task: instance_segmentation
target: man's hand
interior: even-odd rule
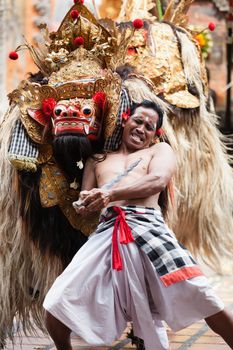
[[[95,188],[89,191],[81,191],[79,196],[79,200],[78,201],[73,203],[73,205],[76,211],[79,215],[87,215],[93,212],[99,211],[100,210],[107,206],[110,202],[110,191]]]

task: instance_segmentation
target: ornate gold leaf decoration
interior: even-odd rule
[[[80,192],[70,188],[70,185],[66,179],[64,175],[58,166],[53,159],[47,163],[42,166],[42,172],[40,184],[40,193],[41,205],[46,208],[52,207],[58,205],[67,219],[74,228],[79,229],[86,235],[89,235],[93,231],[97,224],[97,219],[95,216],[91,219],[87,219],[79,217],[76,212],[72,205],[73,202],[77,200]]]
[[[88,9],[81,4],[77,3],[70,9],[64,18],[58,30],[49,34],[47,25],[42,25],[40,26],[43,38],[43,43],[39,42],[33,46],[25,40],[25,44],[18,47],[16,50],[28,49],[34,62],[42,73],[47,77],[54,71],[58,71],[69,58],[68,55],[76,49],[74,41],[75,37],[82,36],[84,39],[84,46],[87,50],[91,50],[96,43],[97,38],[101,44],[108,41],[109,35],[108,31],[99,23]],[[79,13],[79,17],[76,19],[72,19],[71,12],[76,9]]]
[[[137,18],[141,18],[149,20],[155,19],[155,18],[150,12],[151,9],[155,7],[154,1],[152,0],[123,0],[120,13],[117,19],[118,23],[119,22],[131,21]]]
[[[163,20],[167,22],[171,22],[170,21],[174,12],[174,9],[177,2],[177,0],[170,0],[169,4],[168,4],[163,17]]]
[[[194,0],[180,0],[177,5],[177,1],[171,0],[171,1],[168,6],[164,16],[164,20],[166,20],[173,24],[178,25],[176,26],[186,27],[188,19],[187,16],[188,9],[189,9],[193,1]]]
[[[143,29],[136,32],[137,36],[133,38],[130,44],[135,49],[135,53],[127,55],[126,62],[136,68],[138,73],[145,76],[153,82],[156,95],[164,94],[166,101],[177,107],[184,108],[195,108],[199,106],[199,100],[188,91],[186,79],[178,46],[178,42],[173,30],[169,24],[165,23],[159,23],[157,21],[150,25],[147,39],[145,39],[145,30]],[[169,43],[169,51],[164,43]],[[150,47],[147,43],[148,39],[151,44]]]

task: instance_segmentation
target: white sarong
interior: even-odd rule
[[[93,346],[111,345],[114,340],[119,339],[125,328],[128,321],[132,321],[135,336],[144,339],[146,350],[168,350],[169,346],[165,328],[161,321],[165,321],[175,332],[199,320],[214,314],[222,310],[224,306],[221,300],[217,297],[204,276],[195,277],[167,286],[162,282],[153,264],[144,251],[134,242],[124,245],[119,243],[119,249],[124,268],[120,271],[112,269],[112,239],[113,227],[109,227],[105,230],[91,235],[87,243],[79,250],[63,273],[57,278],[47,295],[44,302],[45,309],[88,343]]]

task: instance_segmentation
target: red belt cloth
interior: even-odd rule
[[[122,244],[127,244],[134,241],[134,237],[133,236],[130,228],[126,221],[125,216],[125,212],[119,207],[114,206],[113,208],[114,210],[118,215],[115,222],[113,231],[112,240],[112,265],[114,270],[115,268],[118,272],[119,271],[123,269],[123,265],[119,250],[118,243],[118,231],[119,233],[119,242]]]

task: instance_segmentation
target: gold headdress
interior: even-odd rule
[[[128,43],[128,49],[125,53],[124,58],[124,63],[128,63],[136,69],[139,74],[148,78],[153,82],[155,94],[161,96],[174,107],[191,109],[198,108],[200,105],[198,97],[191,92],[190,85],[195,83],[189,81],[184,70],[184,66],[180,49],[180,41],[174,26],[186,26],[187,18],[186,13],[192,2],[191,0],[187,1],[180,1],[179,4],[175,1],[171,1],[163,18],[163,24],[159,21],[161,14],[161,9],[154,2],[147,0],[142,0],[138,1],[132,0],[125,0],[122,4],[120,13],[117,19],[120,28],[124,27],[123,23],[133,21],[137,18],[142,18],[145,22],[144,27],[134,32]],[[190,35],[183,27],[181,30],[187,35]],[[152,8],[156,14],[156,17],[151,14]],[[165,44],[169,42],[169,51]],[[128,24],[128,32],[132,30]],[[201,80],[206,78],[204,73]],[[196,46],[195,40],[192,45]],[[188,38],[192,40],[192,36]]]
[[[78,2],[72,7],[63,20],[58,30],[49,34],[45,26],[42,27],[45,32],[45,39],[44,44],[40,44],[36,47],[26,44],[29,50],[35,63],[48,80],[48,84],[41,86],[27,82],[20,88],[9,95],[10,100],[18,103],[24,116],[24,124],[27,129],[27,123],[31,125],[33,122],[27,115],[28,108],[36,108],[40,107],[44,99],[52,97],[57,101],[65,99],[82,98],[91,99],[96,92],[102,92],[106,93],[108,101],[108,112],[104,119],[104,126],[105,130],[104,134],[106,138],[110,136],[114,128],[116,117],[120,102],[121,82],[117,74],[107,67],[107,60],[106,49],[109,45],[105,43],[111,40],[110,35],[105,28],[101,26],[87,8]],[[41,127],[35,124],[34,129],[41,133]],[[39,138],[31,135],[30,135],[37,143]]]
[[[107,69],[103,69],[103,62],[95,58],[92,53],[80,47],[70,54],[65,62],[59,70],[52,73],[48,80],[48,84],[43,85],[27,82],[22,87],[9,95],[12,102],[18,103],[22,114],[21,118],[24,125],[33,141],[43,143],[43,136],[41,124],[32,119],[29,110],[34,109],[40,109],[45,99],[52,98],[56,101],[79,98],[89,100],[98,92],[105,92],[108,101],[108,111],[104,119],[104,134],[106,138],[110,136],[114,128],[116,116],[118,111],[120,101],[121,83],[119,76],[115,73]]]
[[[26,45],[30,52],[35,63],[43,74],[46,76],[50,76],[55,71],[59,70],[62,65],[67,62],[69,56],[76,48],[82,44],[85,49],[91,50],[98,40],[99,45],[105,43],[108,39],[109,34],[98,22],[88,9],[80,3],[76,3],[67,13],[57,31],[49,33],[46,25],[40,25],[44,36],[44,43],[38,43],[36,47],[28,44]],[[77,40],[74,40],[78,38],[82,38],[81,43]],[[103,55],[101,59],[105,59]]]

